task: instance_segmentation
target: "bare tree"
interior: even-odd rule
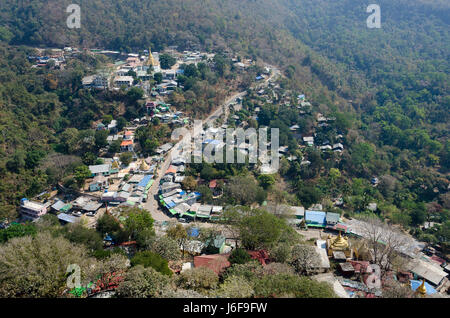
[[[383,298],[412,298],[416,296],[409,285],[410,284],[402,284],[392,279],[385,281],[382,292]]]
[[[368,248],[371,255],[373,263],[378,265],[383,273],[392,268],[392,267],[400,253],[405,250],[408,249],[409,241],[405,235],[396,229],[393,228],[386,223],[382,222],[380,219],[372,217],[367,217],[362,220],[361,225],[362,235],[368,242]]]
[[[307,275],[314,269],[319,267],[321,262],[320,261],[320,257],[313,246],[305,245],[297,245],[293,247],[291,257],[291,261],[290,263],[293,267],[298,273]]]

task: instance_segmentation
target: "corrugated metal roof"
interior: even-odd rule
[[[58,219],[63,221],[66,222],[71,223],[75,223],[78,219],[78,218],[71,215],[65,214],[66,213],[62,213],[58,215]]]
[[[325,225],[326,221],[326,212],[320,211],[316,211],[306,210],[305,215],[305,219],[306,221],[311,223]]]

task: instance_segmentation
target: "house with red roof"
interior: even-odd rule
[[[133,152],[134,150],[134,145],[133,140],[124,140],[121,142],[120,149],[123,152]]]
[[[219,275],[222,271],[231,266],[231,264],[228,260],[229,254],[215,254],[211,255],[206,255],[194,256],[194,267],[205,267],[210,269],[214,271],[215,273]]]

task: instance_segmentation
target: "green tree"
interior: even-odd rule
[[[160,62],[160,65],[162,69],[170,69],[176,63],[176,59],[170,55],[168,54],[161,54],[159,58]]]
[[[241,219],[238,225],[241,239],[243,245],[246,249],[253,250],[268,248],[277,242],[281,235],[283,230],[287,227],[284,220],[278,218],[272,214],[264,210],[255,209]]]
[[[88,257],[86,249],[82,246],[72,244],[66,239],[62,237],[55,237],[48,233],[37,233],[35,237],[27,236],[12,239],[0,247],[0,297],[32,297],[37,298],[41,297],[52,298],[61,296],[66,286],[67,277],[66,270],[70,264],[76,264],[81,267],[82,283],[88,279],[92,273],[92,269],[97,267],[96,260]]]
[[[128,208],[125,213],[127,213],[127,217],[124,223],[124,230],[129,234],[131,239],[133,240],[137,239],[138,235],[143,232],[149,232],[154,235],[153,226],[154,221],[153,219],[148,211],[138,208]]]
[[[305,277],[301,277],[293,275],[283,274],[276,275],[268,275],[257,281],[254,288],[255,296],[258,297],[278,297],[282,298],[286,297],[291,298],[332,298],[336,297],[330,285],[325,282],[318,282],[312,279]]]
[[[104,213],[97,221],[96,229],[103,235],[114,232],[120,229],[120,223],[111,215]]]
[[[234,298],[249,298],[253,296],[254,292],[253,288],[250,282],[243,278],[238,276],[231,276],[226,278],[219,288],[218,293],[219,297]]]
[[[130,103],[134,103],[143,98],[144,94],[144,92],[141,88],[137,87],[132,87],[127,93],[127,97],[130,102]]]
[[[228,259],[231,264],[244,264],[250,261],[251,259],[250,255],[249,255],[245,249],[239,248],[235,248],[231,253]]]
[[[99,233],[92,229],[86,228],[80,224],[71,224],[64,227],[64,230],[63,234],[67,239],[73,243],[82,244],[84,245],[92,251],[102,249],[103,247],[103,242],[102,238]]]
[[[275,185],[275,178],[273,175],[269,175],[263,174],[264,175],[260,175],[258,178],[259,181],[261,186],[265,189],[266,189],[270,188],[274,183]]]
[[[108,145],[107,139],[109,132],[106,130],[97,130],[95,133],[94,137],[95,139],[95,145],[97,148],[98,149],[105,147]]]
[[[134,266],[141,265],[145,267],[145,268],[150,267],[154,269],[158,272],[165,275],[172,276],[172,272],[168,266],[168,261],[159,255],[150,251],[143,251],[135,254],[135,255],[131,260],[131,265]]]
[[[120,160],[123,165],[128,166],[131,162],[133,158],[133,156],[131,152],[125,152],[120,155]]]
[[[33,236],[37,233],[36,228],[33,224],[25,224],[13,223],[5,229],[0,230],[0,242],[3,243],[11,239],[16,237],[29,236]]]
[[[161,236],[159,237],[155,236],[151,236],[143,243],[143,247],[147,250],[153,252],[170,261],[178,261],[181,257],[181,253],[180,248],[177,241],[167,236]]]
[[[157,84],[161,84],[163,79],[163,74],[159,72],[157,73],[155,73],[153,77]]]
[[[92,174],[88,167],[86,165],[82,165],[75,168],[74,175],[74,177],[77,183],[78,187],[81,187],[84,183],[86,179],[90,178]]]

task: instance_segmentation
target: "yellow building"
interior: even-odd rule
[[[352,251],[347,237],[343,237],[341,234],[341,231],[339,231],[339,235],[334,237],[330,235],[327,240],[327,252],[329,257],[333,256],[333,252],[343,252],[347,258],[352,258]]]

